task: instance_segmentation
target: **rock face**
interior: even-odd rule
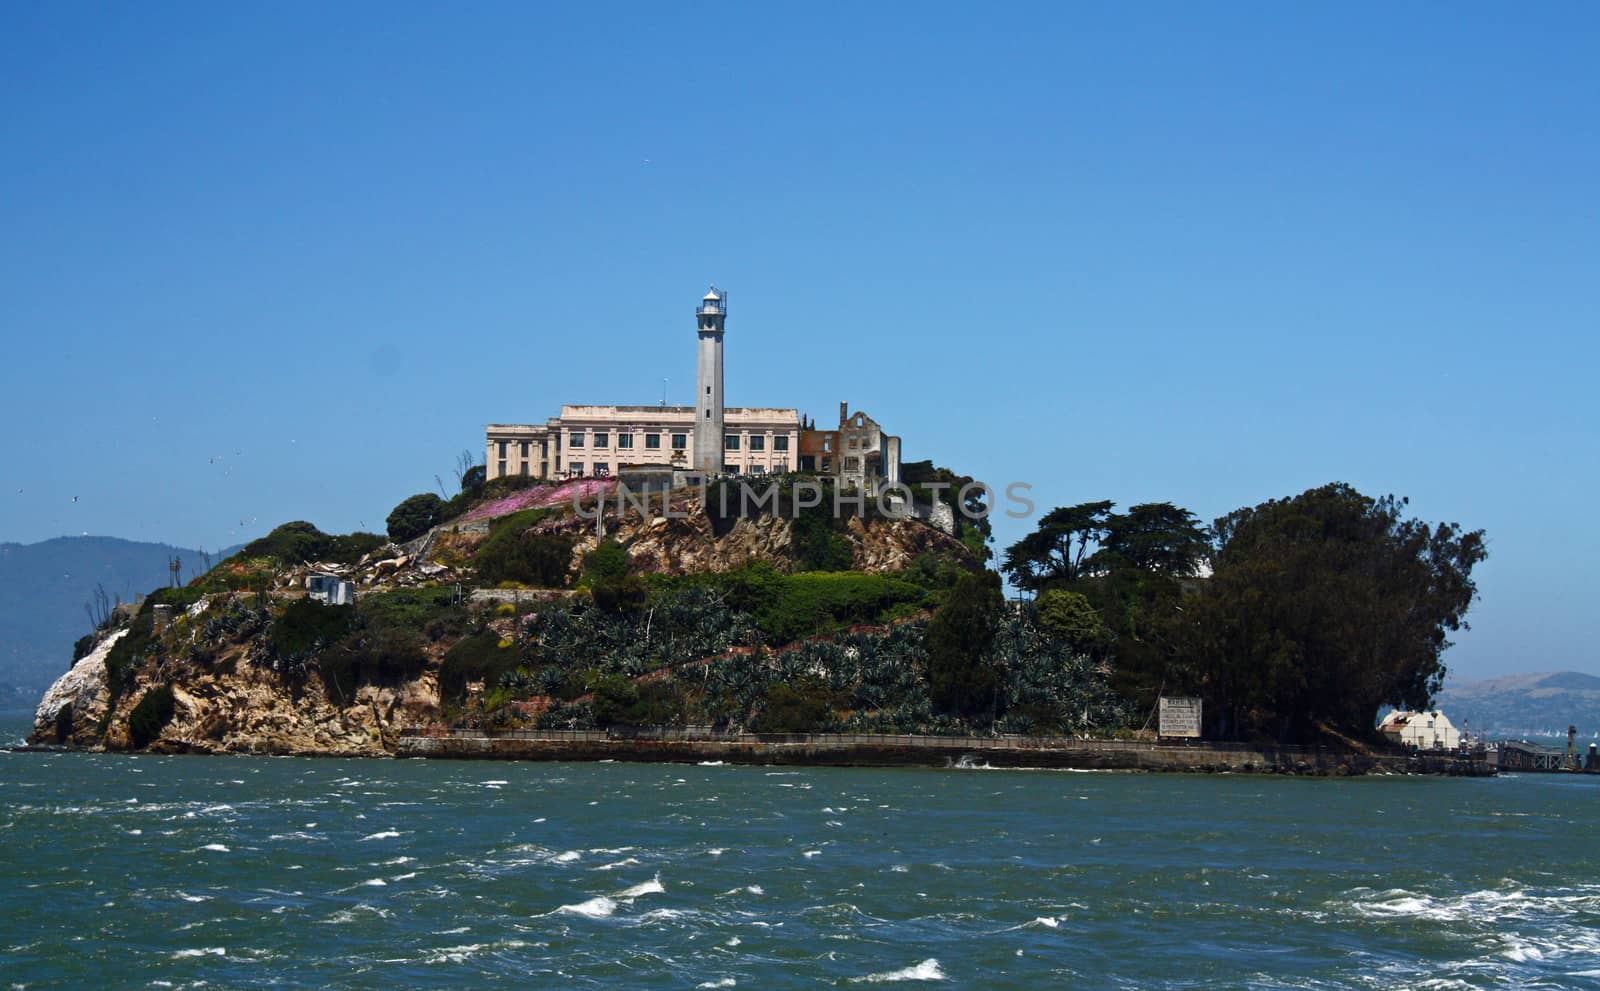
[[[127,630],[117,630],[106,637],[87,655],[81,659],[48,689],[35,711],[35,742],[68,743],[89,743],[94,739],[93,729],[99,726],[106,713],[108,702],[106,682],[106,658],[113,646],[127,634]]]

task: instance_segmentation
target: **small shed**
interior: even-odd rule
[[[355,600],[355,585],[337,575],[325,573],[312,573],[307,578],[308,598],[329,605],[353,605]]]

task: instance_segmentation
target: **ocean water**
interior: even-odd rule
[[[1409,779],[1307,780],[1228,776],[1161,776],[975,769],[788,769],[728,766],[455,762],[0,753],[0,988],[89,987],[154,988],[793,988],[874,986],[1008,988],[1600,988],[1600,780],[1531,775],[1495,780]],[[20,737],[26,718],[0,723],[4,740]]]

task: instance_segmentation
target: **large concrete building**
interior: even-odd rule
[[[702,299],[695,315],[698,342],[695,406],[562,405],[560,415],[538,424],[490,424],[486,429],[486,474],[489,479],[516,474],[552,479],[610,476],[628,468],[669,467],[711,475],[765,475],[801,471],[836,476],[844,486],[871,490],[899,480],[900,442],[863,413],[850,414],[847,404],[841,404],[839,427],[819,432],[792,407],[724,407],[724,340],[728,295],[714,287]]]

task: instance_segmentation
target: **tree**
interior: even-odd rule
[[[1407,501],[1392,496],[1373,499],[1340,482],[1238,511],[1215,521],[1214,575],[1194,603],[1191,651],[1196,665],[1192,687],[1208,698],[1208,721],[1227,734],[1270,736],[1281,741],[1311,741],[1327,730],[1369,737],[1380,705],[1427,709],[1444,678],[1443,652],[1450,646],[1448,634],[1468,627],[1464,616],[1477,595],[1471,569],[1487,557],[1483,531],[1467,531],[1455,523],[1431,525],[1401,516]]]
[[[924,637],[930,698],[939,710],[964,716],[995,712],[999,682],[997,670],[990,653],[1005,606],[999,574],[987,571],[964,575],[951,590],[948,600],[929,623]]]
[[[1050,589],[1041,593],[1035,601],[1038,627],[1049,636],[1063,642],[1074,651],[1097,660],[1104,659],[1115,636],[1086,596],[1078,592],[1059,589]]]
[[[481,464],[470,466],[461,478],[461,490],[466,493],[482,487],[486,482],[486,466]]]
[[[398,542],[409,541],[425,533],[439,522],[445,504],[443,499],[431,493],[420,493],[403,500],[389,515],[386,522],[388,536]]]
[[[1017,587],[1035,592],[1051,584],[1069,584],[1085,577],[1085,566],[1090,546],[1098,546],[1106,535],[1114,503],[1109,500],[1056,508],[1044,516],[1035,530],[1005,550],[1003,569]]]
[[[1100,549],[1090,561],[1091,570],[1106,572],[1122,567],[1132,567],[1150,573],[1182,578],[1196,576],[1210,549],[1209,536],[1193,513],[1167,502],[1134,505],[1125,514],[1113,514],[1106,518]]]

